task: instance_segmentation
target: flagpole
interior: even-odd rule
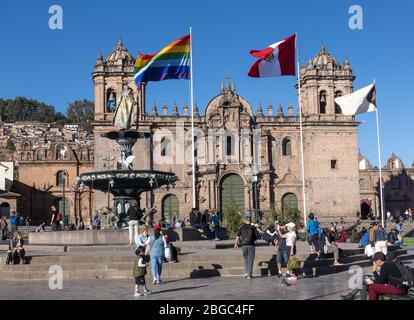
[[[296,33],[295,41],[297,60],[297,69],[298,77],[297,75],[298,99],[298,105],[300,125],[300,133],[301,155],[301,169],[302,181],[302,185],[303,193],[302,191],[303,199],[303,211],[304,223],[306,229],[307,222],[307,218],[306,195],[305,180],[304,159],[304,155],[303,136],[302,115],[302,111],[300,93],[301,89],[300,78],[300,67],[298,49],[298,34]]]
[[[382,227],[385,228],[384,204],[383,197],[383,190],[382,171],[381,156],[380,137],[379,118],[377,105],[375,108],[376,110],[376,117],[377,133],[377,137],[378,157],[379,175],[380,195],[380,203],[381,213]],[[375,80],[374,81],[374,85],[376,85]],[[378,100],[377,102],[376,100],[377,104],[378,106]]]
[[[192,41],[193,43],[192,34],[192,29],[190,26],[190,102],[192,111],[191,114],[191,128],[192,150],[192,157],[191,155],[192,161],[192,199],[193,199],[192,203],[192,207],[196,209],[196,193],[195,172],[195,157],[194,152],[195,154],[194,135],[194,102],[193,97],[194,99],[193,88],[193,69],[192,48]]]

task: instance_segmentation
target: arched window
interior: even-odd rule
[[[64,171],[58,171],[56,175],[56,185],[59,187],[63,187],[65,185],[66,175]]]
[[[360,179],[359,182],[360,189],[365,189],[366,187],[366,181],[364,179]]]
[[[106,113],[114,113],[116,109],[116,103],[117,99],[116,92],[112,89],[108,89],[106,95]]]
[[[340,107],[336,102],[335,104],[335,114],[342,114],[342,111]],[[339,91],[339,90],[335,92],[335,98],[341,97],[343,95],[342,92],[343,91]]]
[[[230,134],[226,139],[226,154],[227,156],[231,156],[234,155],[234,140],[232,136]]]
[[[288,139],[284,139],[282,145],[282,155],[285,156],[290,156],[292,155],[292,151],[291,140],[287,138]]]
[[[322,90],[319,94],[319,113],[322,114],[326,114],[326,110],[327,100],[326,91]]]
[[[171,140],[167,137],[163,137],[161,140],[161,156],[170,156],[172,155],[171,144]]]

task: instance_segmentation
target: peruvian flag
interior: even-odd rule
[[[262,50],[251,50],[249,54],[260,59],[251,66],[248,76],[258,78],[264,77],[291,76],[296,76],[295,67],[295,46],[296,36],[295,34],[279,42],[273,44]]]

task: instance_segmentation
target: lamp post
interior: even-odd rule
[[[63,191],[62,189],[63,197],[62,215],[63,224],[64,223],[65,223],[66,218],[66,214],[65,210],[66,204],[65,190],[66,180],[67,176],[66,171],[63,171]]]
[[[256,223],[260,222],[259,221],[259,217],[258,202],[258,195],[257,188],[258,180],[258,176],[256,173],[252,175],[253,192],[254,198],[255,216]]]

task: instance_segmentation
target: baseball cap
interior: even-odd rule
[[[373,257],[373,261],[381,260],[384,261],[386,260],[386,256],[381,252],[376,252]]]
[[[244,218],[246,220],[251,221],[251,217],[250,213],[246,212]]]
[[[293,223],[291,222],[285,225],[288,227],[294,228],[297,226]]]

